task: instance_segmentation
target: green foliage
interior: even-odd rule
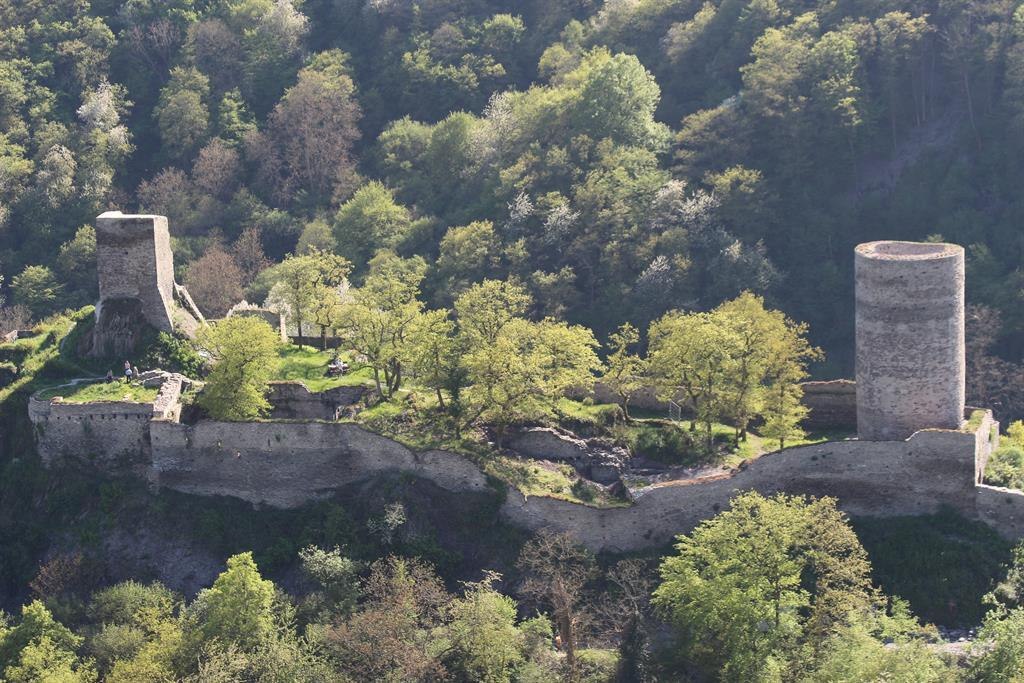
[[[942,510],[936,515],[879,519],[858,518],[853,525],[870,558],[874,580],[888,594],[906,599],[917,614],[926,621],[951,626],[971,626],[980,622],[986,611],[983,598],[1003,571],[1003,566],[1010,560],[1010,545],[990,528],[980,523],[967,520],[950,510]]]
[[[1001,442],[999,447],[990,457],[986,466],[984,476],[985,483],[995,486],[1018,489],[1024,489],[1024,421],[1016,421],[1009,426],[1006,435]]]
[[[242,420],[255,418],[265,414],[270,407],[265,395],[269,392],[268,382],[273,375],[273,366],[280,340],[279,335],[264,320],[248,317],[231,317],[200,330],[197,340],[198,345],[209,353],[214,365],[197,402],[216,419],[229,420]]]
[[[629,402],[635,393],[648,384],[645,375],[647,371],[647,364],[643,358],[630,352],[630,347],[639,343],[639,332],[630,323],[624,323],[609,339],[609,346],[612,351],[606,362],[606,369],[600,380],[618,396],[622,404],[625,417],[629,419]]]
[[[55,275],[50,268],[43,266],[28,266],[19,274],[12,278],[11,285],[15,302],[25,306],[37,317],[41,316],[52,311],[62,288]]]
[[[970,673],[973,680],[986,681],[1012,681],[1024,675],[1024,609],[1017,608],[1010,610],[996,609],[989,613],[979,633],[979,643],[985,642],[984,648],[978,647],[978,657],[972,664]]]
[[[160,99],[154,114],[156,118],[164,148],[172,159],[181,159],[196,151],[204,141],[210,124],[208,108],[206,101],[209,96],[209,81],[198,69],[172,68],[169,83],[161,90]]]
[[[15,627],[5,631],[0,630],[0,672],[6,680],[18,683],[26,683],[41,680],[68,681],[72,683],[84,683],[97,680],[90,664],[81,662],[75,652],[83,639],[55,620],[47,608],[38,600],[22,607],[20,622]]]
[[[491,683],[506,683],[512,680],[512,674],[524,660],[524,637],[516,626],[516,604],[514,600],[497,592],[492,584],[499,579],[499,575],[489,575],[481,583],[467,584],[464,596],[449,606],[450,623],[449,634],[452,649],[451,666],[463,679]]]
[[[289,255],[284,261],[273,268],[267,276],[273,284],[269,298],[274,307],[285,312],[290,322],[294,322],[301,338],[304,322],[313,322],[321,327],[321,331],[325,334],[327,328],[335,326],[341,301],[341,289],[347,285],[347,276],[351,269],[349,261],[335,254],[312,248],[302,255]]]
[[[304,573],[318,584],[322,591],[322,605],[329,615],[344,617],[351,613],[359,596],[358,577],[359,565],[350,559],[343,556],[337,547],[330,550],[324,550],[315,546],[309,546],[299,551],[299,558]]]
[[[275,588],[273,582],[263,579],[250,553],[242,553],[228,558],[226,570],[218,576],[212,587],[201,592],[189,609],[188,619],[194,623],[193,629],[196,635],[206,640],[216,639],[225,644],[234,644],[245,650],[252,649],[271,636],[274,628],[274,598]]]
[[[358,189],[349,200],[340,207],[335,215],[333,224],[334,236],[338,251],[353,263],[359,265],[358,269],[361,273],[364,266],[379,249],[393,249],[399,245],[410,229],[412,219],[409,210],[395,202],[393,194],[382,183],[373,181]]]
[[[735,299],[722,304],[710,313],[671,313],[652,324],[650,334],[650,370],[661,385],[661,392],[667,398],[683,396],[697,420],[703,424],[708,447],[712,442],[712,425],[728,419],[737,428],[737,441],[744,438],[748,423],[757,416],[764,418],[768,436],[778,439],[780,449],[787,440],[805,436],[797,424],[808,412],[800,401],[802,393],[798,383],[806,377],[806,364],[820,356],[820,351],[806,342],[807,326],[793,322],[780,312],[766,309],[761,297],[745,292]]]
[[[955,667],[925,642],[902,637],[890,644],[885,644],[864,620],[858,618],[851,625],[841,627],[836,634],[827,641],[810,674],[801,679],[807,683],[843,681],[868,681],[889,680],[912,681],[923,683],[952,683],[961,679]],[[978,680],[993,680],[984,677]]]
[[[145,368],[159,368],[174,372],[178,372],[187,376],[195,378],[200,376],[204,363],[195,346],[191,340],[164,332],[160,332],[153,343],[144,349],[140,361]]]
[[[811,500],[780,495],[768,499],[756,493],[744,493],[732,499],[730,509],[699,525],[691,534],[678,536],[675,554],[663,560],[660,570],[662,581],[654,594],[654,605],[676,626],[686,653],[718,672],[720,679],[764,680],[785,679],[785,672],[797,663],[801,647],[820,645],[850,613],[865,614],[877,606],[878,597],[871,588],[867,555],[832,499]]]

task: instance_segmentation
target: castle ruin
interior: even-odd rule
[[[147,325],[164,332],[175,331],[192,336],[204,319],[185,289],[174,281],[173,257],[166,217],[155,215],[132,215],[110,210],[98,216],[96,222],[96,255],[100,298],[96,308],[96,321],[90,354],[94,356],[119,356],[129,354],[135,346],[143,327]]]
[[[963,247],[951,244],[883,241],[860,244],[855,251],[856,321],[856,392],[858,437],[864,441],[902,441],[921,429],[959,429],[965,417],[965,267]]]
[[[738,467],[633,489],[631,506],[602,508],[544,496],[527,496],[514,488],[501,492],[500,516],[510,523],[532,530],[547,528],[568,532],[593,551],[631,551],[662,545],[720,511],[739,490],[835,497],[849,515],[884,517],[929,514],[945,504],[968,518],[984,521],[1008,538],[1024,538],[1024,492],[985,485],[984,470],[999,441],[999,426],[990,411],[973,409],[971,421],[964,421],[964,253],[957,245],[873,241],[856,248],[857,380],[805,384],[805,399],[814,402],[812,417],[824,426],[858,427],[859,437],[789,448],[746,461]],[[491,491],[486,473],[470,457],[443,450],[417,451],[338,417],[362,398],[362,387],[343,387],[316,393],[296,381],[275,384],[270,398],[275,410],[270,420],[239,422],[182,419],[181,391],[187,378],[155,372],[144,380],[161,386],[154,402],[107,401],[79,404],[35,393],[27,405],[38,451],[45,465],[77,461],[114,474],[133,472],[153,485],[192,494],[230,496],[262,505],[295,508],[386,472],[405,472],[453,492]],[[165,217],[127,216],[114,212],[99,217],[97,234],[101,297],[97,315],[97,340],[123,343],[117,315],[167,330],[193,330],[202,319],[181,287],[175,285]]]

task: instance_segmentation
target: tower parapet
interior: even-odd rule
[[[916,431],[931,428],[957,429],[963,424],[965,405],[965,268],[963,247],[951,244],[882,241],[859,244],[855,252],[856,303],[856,374],[858,435],[861,440],[881,441],[906,439]]]

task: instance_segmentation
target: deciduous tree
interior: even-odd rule
[[[213,367],[197,402],[217,420],[250,420],[266,414],[270,407],[266,397],[269,390],[268,382],[273,373],[280,336],[262,319],[247,317],[231,317],[201,329],[197,337],[197,343],[210,354]]]

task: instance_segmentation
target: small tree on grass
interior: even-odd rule
[[[501,328],[493,342],[476,344],[463,358],[469,384],[466,393],[469,423],[479,420],[494,427],[499,449],[509,425],[551,414],[555,405],[568,389],[575,387],[590,388],[600,363],[594,351],[597,343],[589,329],[549,320],[536,323],[521,319],[512,319]]]
[[[324,307],[325,290],[341,286],[345,281],[351,269],[350,263],[341,256],[313,249],[308,253],[301,255],[290,255],[280,264],[274,267],[273,276],[274,285],[271,294],[285,303],[296,324],[299,336],[303,336],[303,323],[312,319],[318,319],[323,337],[331,316],[324,314],[318,315],[318,311]]]
[[[663,396],[670,399],[680,391],[685,395],[695,420],[703,425],[705,444],[710,449],[713,444],[713,424],[723,418],[727,404],[729,381],[735,369],[735,360],[740,341],[734,331],[724,326],[709,313],[684,313],[672,312],[652,324],[650,331],[650,368]]]
[[[455,333],[455,325],[446,309],[426,311],[417,317],[410,326],[408,348],[406,354],[406,361],[420,383],[429,388],[434,390],[441,409],[457,412],[457,406],[446,406],[442,391],[448,391],[453,403],[457,403],[464,377],[460,362],[461,358],[460,340]]]
[[[420,286],[426,271],[426,265],[422,258],[403,259],[391,252],[381,252],[371,260],[369,273],[362,287],[352,290],[351,301],[340,308],[338,330],[355,351],[365,357],[374,372],[375,383],[380,394],[389,398],[400,388],[403,378],[403,361],[408,355],[408,338],[413,324],[421,316],[422,304],[417,298]]]
[[[260,417],[269,411],[270,405],[266,399],[280,341],[279,335],[264,320],[247,317],[232,317],[200,330],[196,342],[211,355],[213,368],[197,401],[213,418],[225,420],[245,420]]]
[[[599,379],[619,397],[626,420],[630,420],[629,403],[635,394],[643,388],[648,382],[645,376],[648,364],[644,358],[630,352],[630,348],[639,342],[639,331],[629,323],[625,323],[610,335],[608,346],[613,350],[607,360],[605,373]]]

